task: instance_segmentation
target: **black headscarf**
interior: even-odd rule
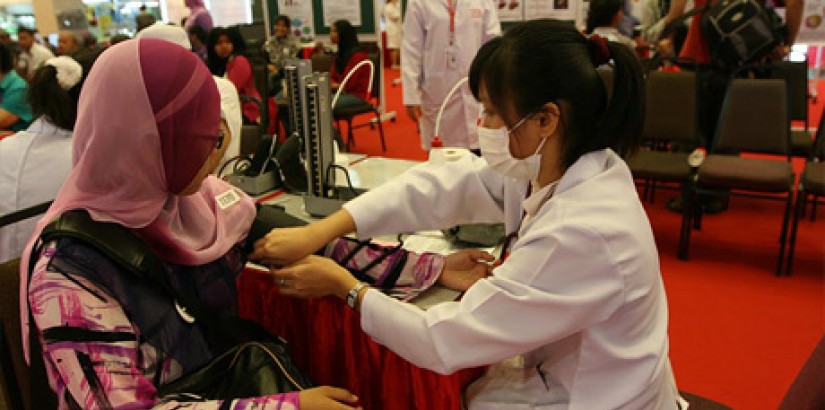
[[[348,20],[338,20],[333,23],[338,33],[339,38],[338,47],[338,52],[334,62],[336,70],[340,73],[343,74],[351,57],[355,52],[360,50],[360,43],[355,29]]]
[[[233,45],[233,49],[232,56],[237,55],[244,55],[245,51],[245,42],[239,31],[236,27],[224,28],[226,27],[216,27],[210,31],[207,40],[207,65],[213,75],[219,76],[224,76],[229,58],[220,58],[214,50],[220,36],[226,35]]]

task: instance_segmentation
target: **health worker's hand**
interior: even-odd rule
[[[272,269],[276,284],[282,294],[302,298],[317,298],[329,295],[334,295],[344,299],[348,292],[359,282],[349,272],[331,259],[314,255],[311,255],[291,265],[278,269]]]
[[[406,106],[406,108],[408,116],[412,121],[417,123],[419,118],[422,116],[422,109],[420,105],[413,105],[409,106]]]
[[[273,229],[267,235],[255,242],[253,252],[249,255],[249,259],[265,265],[274,266],[283,266],[288,265],[316,252],[319,249],[325,245],[324,241],[319,242],[318,235],[314,233],[310,225],[300,227]]]

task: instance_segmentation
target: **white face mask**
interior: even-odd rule
[[[518,179],[531,181],[537,179],[541,165],[541,156],[540,152],[546,140],[545,137],[532,155],[522,159],[513,158],[509,148],[509,135],[526,121],[529,115],[520,120],[510,131],[504,126],[494,129],[484,127],[479,124],[477,128],[479,147],[483,157],[491,168],[502,174]]]

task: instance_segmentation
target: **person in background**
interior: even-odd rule
[[[348,305],[358,311],[361,327],[371,337],[415,365],[446,375],[465,368],[488,366],[485,374],[465,389],[463,403],[468,410],[573,409],[678,410],[680,401],[669,359],[668,310],[655,239],[624,157],[635,152],[644,118],[644,82],[637,57],[624,46],[597,36],[585,37],[566,21],[534,20],[514,26],[480,48],[469,70],[469,86],[484,107],[477,127],[483,159],[471,154],[440,165],[413,168],[398,178],[351,200],[338,212],[309,226],[274,230],[256,244],[250,258],[269,265],[282,294],[304,297],[334,296],[348,299]],[[396,301],[357,279],[331,261],[314,253],[331,239],[354,232],[360,237],[443,228],[469,222],[504,222],[510,235],[491,274],[473,283],[459,301],[443,302],[426,310]],[[612,60],[617,73],[610,101],[596,68]],[[472,261],[487,266],[488,258]]]
[[[386,46],[390,53],[392,69],[397,69],[400,67],[399,62],[399,50],[401,46],[402,30],[402,18],[400,0],[387,0],[384,6],[382,13],[385,22],[386,40]]]
[[[269,73],[270,95],[278,95],[282,90],[282,81],[284,77],[283,69],[287,59],[298,58],[301,48],[300,40],[291,33],[291,23],[289,17],[285,15],[281,15],[277,17],[274,27],[274,32],[275,36],[266,41],[263,46],[263,50],[268,57],[268,62],[267,69]]]
[[[332,89],[337,89],[359,62],[368,60],[367,54],[362,51],[356,31],[348,20],[336,20],[330,28],[330,41],[338,46],[338,50],[333,59],[333,63],[330,70],[330,78]],[[351,76],[344,85],[344,89],[333,108],[339,109],[362,104],[369,99],[368,91],[369,83],[369,69],[368,65],[362,65]],[[382,67],[373,67],[377,70]]]
[[[33,74],[39,68],[49,59],[55,55],[46,47],[38,43],[35,38],[36,30],[24,27],[18,28],[18,44],[20,51],[18,58],[18,68],[24,75],[29,80]]]
[[[67,55],[48,59],[43,66],[34,73],[30,83],[28,99],[36,119],[28,128],[0,141],[0,189],[4,194],[0,196],[0,214],[4,214],[53,200],[72,168],[71,136],[77,116],[77,105],[85,74],[80,64]],[[31,235],[38,218],[32,218],[0,229],[0,263],[20,257],[26,242]]]
[[[245,46],[243,39],[237,28],[227,28],[219,27],[212,30],[209,34],[207,45],[208,57],[207,64],[213,75],[230,80],[235,86],[242,100],[247,97],[261,101],[261,96],[255,85],[251,64],[244,54]],[[246,123],[260,123],[260,106],[255,101],[245,101],[242,105],[243,118]]]
[[[86,243],[60,240],[45,243],[36,254],[30,278],[28,258],[44,226],[68,210],[85,210],[93,220],[118,224],[139,236],[162,261],[170,282],[191,291],[222,317],[237,316],[237,291],[233,282],[244,267],[242,245],[255,215],[254,200],[210,174],[231,139],[220,122],[218,91],[206,67],[192,53],[166,41],[148,38],[128,41],[103,53],[91,72],[80,99],[77,123],[73,140],[74,166],[53,204],[36,228],[22,266],[24,319],[21,328],[24,347],[30,336],[40,343],[49,384],[57,397],[59,409],[164,409],[353,410],[357,398],[345,390],[323,386],[289,393],[229,400],[160,401],[157,389],[194,372],[226,350],[200,321],[190,324],[181,320],[167,294],[153,286],[132,286],[131,277]],[[218,206],[215,195],[232,191],[238,200],[226,207]],[[29,336],[29,304],[36,332]]]
[[[156,17],[148,12],[147,6],[144,4],[139,7],[139,14],[135,17],[136,31],[139,32],[144,29],[152,25],[156,22]]]
[[[113,46],[119,43],[130,39],[129,35],[123,34],[116,34],[109,39],[109,46]]]
[[[185,0],[185,4],[190,10],[190,15],[185,20],[184,25],[184,29],[188,32],[189,29],[194,26],[200,26],[207,34],[213,29],[213,20],[211,15],[205,7],[203,0]]]
[[[20,131],[28,127],[33,118],[32,110],[27,100],[28,88],[28,82],[20,76],[14,68],[14,57],[8,46],[4,44],[0,44],[0,130]]]
[[[624,16],[624,6],[625,0],[591,0],[588,14],[586,31],[591,35],[598,35],[606,38],[610,41],[617,42],[626,45],[634,54],[636,45],[635,41],[619,32],[618,27]]]
[[[679,60],[691,61],[697,66],[698,102],[698,128],[708,146],[712,147],[724,99],[731,78],[732,68],[724,67],[711,61],[710,47],[702,35],[700,25],[704,12],[700,12],[693,16],[689,25],[686,37],[678,55]],[[784,18],[787,37],[784,44],[779,44],[767,58],[774,60],[781,60],[788,54],[796,39],[802,19],[804,0],[785,0],[786,10]],[[728,197],[720,198],[715,196],[708,199],[699,198],[703,203],[703,212],[713,214],[725,211],[728,207]],[[662,24],[666,27],[678,19],[686,10],[687,0],[671,0],[669,10]],[[683,198],[679,196],[668,201],[668,208],[681,213],[683,209]],[[706,5],[708,0],[695,0],[693,7],[701,9]]]
[[[206,32],[201,27],[196,25],[189,28],[188,31],[189,40],[191,45],[191,50],[200,57],[202,61],[206,62],[208,58],[208,53],[206,44],[208,36]]]
[[[4,29],[0,28],[0,43],[7,44],[12,44],[13,42],[9,33]]]
[[[633,15],[633,8],[631,2],[631,1],[625,1],[623,8],[623,17],[618,25],[617,30],[623,35],[629,38],[635,38],[637,34],[635,32],[635,27],[639,24],[639,20]]]
[[[409,117],[418,124],[423,148],[428,151],[435,132],[435,122],[439,108],[449,92],[461,79],[467,76],[470,63],[479,48],[491,38],[500,35],[501,31],[495,4],[488,0],[409,0],[404,18],[402,48],[401,53],[403,100]],[[468,87],[463,86],[447,104],[442,120],[440,137],[445,147],[462,147],[472,149],[478,149],[476,127],[479,105],[472,95]]]
[[[70,56],[81,49],[84,44],[84,39],[79,33],[72,31],[64,30],[59,32],[58,43],[56,51],[56,55],[65,55]]]
[[[18,55],[19,51],[17,44],[11,38],[11,36],[8,31],[4,30],[0,28],[0,44],[5,44],[11,51],[13,55]]]

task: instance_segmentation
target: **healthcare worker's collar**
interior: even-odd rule
[[[530,218],[537,215],[543,205],[554,193],[559,183],[560,179],[539,188],[537,187],[537,183],[534,181],[531,182],[531,189],[532,193],[521,203],[526,213],[526,218]]]

